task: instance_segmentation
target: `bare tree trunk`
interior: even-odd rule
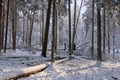
[[[52,25],[53,23],[52,28],[52,43],[51,56],[51,62],[54,62],[54,58],[55,48],[56,44],[55,46],[56,42],[56,0],[53,0],[53,14]]]
[[[75,37],[75,33],[76,29],[75,31],[76,27],[76,3],[77,5],[76,0],[74,0],[74,24],[73,29],[72,42],[72,53],[73,55],[73,50],[75,50],[75,46],[74,48],[75,42],[74,41]]]
[[[17,8],[16,3],[17,5],[16,0],[15,1],[15,22],[14,35],[14,51],[16,48],[16,41],[17,29]]]
[[[28,43],[29,45],[28,41],[29,33],[30,29],[29,31],[29,25],[30,27],[29,23],[28,14],[27,17],[27,26],[26,30],[27,28],[26,37],[26,48],[28,48]]]
[[[108,49],[108,53],[110,53],[110,24],[109,20],[110,14],[110,6],[111,0],[106,0],[107,12],[107,17],[108,15],[107,19],[109,19],[107,21],[108,31],[107,35],[108,39],[108,47],[107,45]]]
[[[23,45],[25,42],[25,15],[23,18],[23,37],[22,35],[23,39]]]
[[[103,11],[103,52],[105,55],[105,43],[106,31],[106,25],[105,27],[106,21],[106,17],[105,6],[105,2],[106,4],[105,0],[104,0],[104,4]]]
[[[16,12],[17,14],[16,9],[16,1],[14,0],[12,2],[12,36],[13,48],[11,49],[15,50],[16,48],[16,25],[17,27],[16,20],[17,22],[16,18],[17,20]]]
[[[4,52],[6,52],[7,43],[7,39],[8,29],[8,22],[9,10],[9,0],[8,0],[7,5],[7,15],[6,22],[6,26],[5,39],[5,43]]]
[[[43,5],[42,7],[42,43],[43,45],[44,37],[44,21],[45,23],[44,19],[45,9],[44,11],[44,7]],[[44,0],[42,0],[42,2],[44,6]]]
[[[57,34],[58,36],[57,31],[58,33],[57,28],[57,23],[58,25],[57,21],[58,22],[57,18],[58,20],[57,16],[58,18],[58,10],[56,6],[55,16],[56,14],[55,19],[56,19],[55,22],[56,23],[55,26],[56,26],[55,29],[56,33],[55,31],[55,37],[56,35],[55,40],[55,53],[57,50]]]
[[[115,30],[116,26],[114,27],[113,38],[113,58],[114,60],[115,50]],[[116,25],[116,24],[115,23],[115,25]]]
[[[31,46],[32,36],[33,29],[34,19],[34,10],[33,13],[30,25],[30,29],[29,40],[29,50],[31,50]]]
[[[45,32],[43,44],[42,49],[42,54],[40,54],[44,57],[46,57],[47,46],[48,42],[48,36],[49,32],[50,20],[51,8],[52,0],[49,0],[48,5],[47,13],[46,20]]]
[[[100,10],[101,12],[100,7],[100,0],[98,0],[97,3],[97,59],[98,61],[102,61],[102,57],[101,48],[101,17]]]
[[[108,28],[108,53],[110,53],[110,29],[109,16],[109,9],[108,12],[108,22],[107,20]]]
[[[5,16],[5,12],[4,14],[5,8],[4,10],[5,5],[4,0],[3,0],[3,4],[2,11],[2,29],[1,33],[2,31],[1,36],[1,40],[2,38],[1,43],[1,47],[3,50],[4,44],[4,28],[5,18],[4,20]]]
[[[42,20],[40,19],[40,25],[39,23],[40,27],[40,48],[42,44],[42,39],[43,41],[42,37],[43,33],[42,35],[42,26],[43,28],[42,24]],[[41,18],[42,12],[41,10],[40,13],[40,18]]]
[[[91,52],[92,50],[91,54],[93,60],[94,58],[94,0],[92,0],[92,49]]]
[[[2,45],[1,40],[2,42],[2,32],[1,34],[2,30],[2,22],[1,24],[2,20],[2,0],[0,0],[0,53],[1,51]]]
[[[82,0],[80,5],[79,12],[77,18],[75,30],[75,34],[76,34],[76,30],[78,25],[80,14],[82,6],[84,0]]]
[[[72,0],[69,0],[69,54],[71,57],[72,52],[71,49],[72,51],[71,42],[71,2],[70,1]]]

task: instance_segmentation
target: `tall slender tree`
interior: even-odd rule
[[[11,1],[8,0],[7,3],[7,16],[6,21],[6,25],[5,38],[5,43],[4,52],[6,52],[7,44],[7,40],[8,28],[8,22],[9,10],[9,2]]]
[[[31,46],[32,36],[33,28],[34,24],[33,26],[34,22],[34,17],[35,13],[34,15],[35,11],[33,8],[33,13],[31,13],[32,15],[30,26],[30,30],[29,39],[29,50],[31,50]]]
[[[17,23],[18,19],[17,8],[17,0],[15,0],[15,22],[14,35],[14,46],[13,48],[15,51],[16,47],[16,43],[17,31]]]
[[[58,22],[57,24],[58,20],[58,17],[57,19],[58,15],[58,11],[56,7],[56,35],[55,39],[56,37],[55,41],[56,39],[55,43],[56,41],[55,46],[55,51],[57,51],[57,46],[58,46],[57,44],[58,40],[57,42],[58,38],[57,40],[58,34],[58,27],[57,29]]]
[[[91,49],[92,53],[91,51],[92,54],[91,55],[93,60],[94,56],[94,0],[92,0],[92,51]]]
[[[115,26],[113,32],[113,60],[115,57],[115,33],[116,29],[115,31],[116,27],[116,24],[114,24]]]
[[[25,43],[25,26],[26,22],[25,24],[26,20],[26,15],[23,15],[23,30],[22,28],[23,33],[22,38],[23,36],[22,40],[24,45]]]
[[[76,27],[76,4],[77,4],[76,0],[74,0],[74,24],[73,29],[72,42],[72,54],[75,46],[73,45],[75,45],[74,41],[75,37],[75,33],[76,29],[75,31]]]
[[[50,20],[51,8],[52,0],[49,0],[48,3],[47,14],[46,18],[46,22],[45,31],[43,44],[42,49],[42,56],[45,57],[46,57],[47,46],[48,42],[48,36],[49,32]]]
[[[52,43],[51,56],[51,61],[54,62],[54,56],[56,44],[56,26],[57,28],[56,23],[56,0],[53,0],[53,12],[52,25],[53,23],[52,28]]]
[[[2,32],[1,34],[2,30],[2,22],[1,24],[2,20],[2,0],[0,0],[0,51],[1,53],[2,43],[1,45],[2,37]]]
[[[105,12],[106,14],[105,9],[105,2],[106,4],[105,0],[104,0],[103,13],[103,52],[105,55],[105,42],[106,32],[106,28],[105,23],[106,25],[106,19],[105,21],[106,17],[106,16]]]
[[[78,14],[76,24],[76,25],[75,29],[76,27],[75,31],[77,28],[78,24],[81,11],[81,10],[84,0],[82,0],[80,4],[80,6]],[[75,33],[76,35],[76,30]]]
[[[110,22],[109,16],[110,18],[109,8],[108,11],[108,18],[107,22],[108,26],[108,35],[107,33],[108,39],[108,53],[110,53],[110,24],[109,20]]]
[[[44,40],[44,21],[45,23],[44,18],[44,12],[45,14],[44,5],[44,0],[42,0],[43,5],[42,8],[42,44]]]
[[[17,18],[16,13],[17,13],[16,6],[16,0],[12,0],[12,38],[13,42],[12,40],[13,44],[13,50],[17,49],[16,48],[16,25],[17,27],[16,23],[17,19],[16,21]]]
[[[97,3],[97,59],[98,61],[102,61],[102,57],[101,48],[101,17],[100,10],[101,12],[100,7],[100,0],[98,0]]]
[[[109,19],[110,21],[109,17],[110,19],[110,6],[111,0],[106,0],[107,12],[107,27],[108,31],[107,35],[108,39],[108,47],[107,45],[108,49],[108,53],[110,53],[110,24]]]
[[[2,32],[1,30],[2,34],[1,32],[1,40],[2,38],[1,42],[1,46],[3,50],[4,44],[4,30],[5,18],[5,4],[4,0],[3,1],[3,5],[2,9],[3,7],[2,12]]]
[[[72,52],[71,39],[71,0],[69,0],[69,5],[68,3],[69,7],[69,54],[71,57]]]

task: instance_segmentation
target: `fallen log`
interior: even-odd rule
[[[55,61],[55,65],[66,62],[67,61],[74,59],[72,58],[67,58],[63,59]]]
[[[32,74],[34,74],[42,71],[48,67],[48,65],[46,64],[42,64],[40,65],[34,66],[22,69],[14,71],[12,71],[0,74],[0,80],[16,80],[20,78],[30,76]]]

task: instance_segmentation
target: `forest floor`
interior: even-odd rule
[[[16,51],[7,51],[7,53],[5,54],[0,55],[0,76],[1,76],[5,73],[12,72],[10,71],[20,70],[20,69],[29,67],[41,64],[47,64],[49,65],[44,71],[31,75],[28,77],[21,78],[18,80],[120,80],[120,61],[118,60],[108,60],[101,62],[95,61],[90,59],[86,57],[86,58],[82,56],[77,56],[73,55],[72,58],[68,59],[69,58],[64,58],[68,56],[68,53],[66,53],[63,51],[62,51],[59,53],[58,53],[57,53],[59,57],[56,58],[55,64],[51,64],[50,59],[51,58],[44,58],[40,56],[40,52],[36,52],[36,54],[31,53],[23,50],[18,50]],[[65,60],[67,61],[62,62],[60,61]],[[120,54],[117,54],[117,56],[120,55]],[[64,53],[61,55],[60,53]],[[8,76],[6,75],[5,75],[6,77]]]

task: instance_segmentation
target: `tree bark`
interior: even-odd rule
[[[26,16],[24,14],[23,21],[23,37],[22,35],[23,39],[23,45],[25,42],[25,23],[26,25],[25,20]]]
[[[52,28],[52,43],[51,56],[51,62],[54,62],[54,56],[56,44],[56,26],[57,28],[56,23],[56,0],[53,0],[53,14],[52,25],[53,23]]]
[[[5,43],[4,52],[6,52],[7,44],[7,40],[8,28],[8,22],[9,10],[9,0],[8,0],[7,5],[7,16],[6,21],[6,25],[5,38]]]
[[[44,41],[44,31],[45,33],[44,28],[44,14],[45,12],[44,7],[43,5],[42,7],[42,45]],[[42,2],[44,6],[44,0],[42,0]]]
[[[98,0],[97,3],[97,59],[98,61],[102,61],[102,57],[101,48],[101,17],[100,10],[101,12],[100,7],[100,0]]]
[[[91,54],[93,60],[94,58],[94,0],[92,0],[92,49],[91,52],[92,50]]]
[[[107,34],[108,38],[108,53],[110,53],[110,29],[109,16],[109,8],[108,10],[108,22],[107,20],[108,28],[108,36]]]
[[[47,68],[48,65],[44,64],[39,65],[35,66],[22,69],[14,71],[8,72],[9,73],[4,73],[0,75],[0,80],[16,80],[23,77],[29,76],[29,75],[37,73],[42,71]]]
[[[113,35],[113,60],[115,57],[115,33],[116,23],[114,28]]]
[[[13,48],[11,49],[15,50],[16,48],[16,29],[17,23],[16,25],[17,19],[16,13],[17,14],[16,10],[17,12],[16,7],[16,1],[14,0],[12,2],[12,36]]]
[[[4,20],[5,16],[5,12],[4,14],[5,8],[5,4],[3,0],[2,14],[2,29],[1,33],[2,31],[1,36],[1,40],[2,38],[1,43],[1,47],[3,50],[4,44],[4,28],[5,18]]]
[[[1,51],[2,45],[1,41],[2,43],[2,32],[1,34],[2,30],[2,22],[1,24],[2,20],[2,0],[0,0],[0,53]]]
[[[72,52],[71,39],[71,0],[69,0],[69,54],[71,57]]]
[[[105,54],[105,42],[106,32],[106,28],[105,23],[106,25],[106,19],[105,21],[106,17],[106,16],[105,12],[106,14],[105,9],[105,2],[106,4],[105,0],[104,0],[104,4],[103,11],[103,54]]]
[[[75,49],[73,45],[75,45],[74,39],[75,37],[75,33],[76,29],[75,31],[76,27],[76,4],[77,4],[76,0],[74,0],[74,24],[73,29],[72,42],[72,55],[73,53],[74,48]]]
[[[79,12],[77,18],[76,24],[75,33],[76,35],[76,30],[78,25],[80,14],[82,6],[84,0],[82,0],[80,5]]]
[[[48,36],[49,32],[50,20],[51,8],[52,0],[49,0],[48,5],[47,13],[46,20],[45,32],[43,44],[42,49],[42,54],[40,54],[44,57],[46,57],[47,46],[48,42]]]
[[[34,24],[33,26],[34,22],[34,15],[35,11],[33,11],[32,17],[30,25],[30,29],[29,40],[29,50],[31,50],[31,46],[32,36],[33,28]]]

